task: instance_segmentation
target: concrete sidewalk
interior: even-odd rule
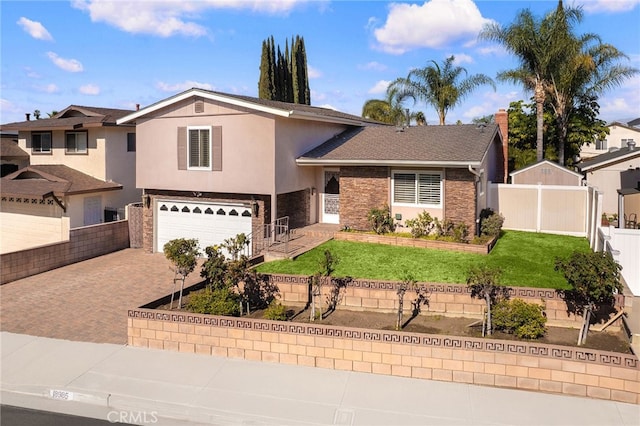
[[[1,403],[97,418],[144,424],[177,425],[209,424],[222,425],[467,425],[640,425],[640,406],[608,401],[460,384],[275,364],[145,349],[119,345],[76,342],[2,332],[0,336],[1,362]]]

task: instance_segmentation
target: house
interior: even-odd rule
[[[86,223],[98,223],[103,222],[102,197],[107,198],[112,192],[122,190],[122,185],[97,179],[64,165],[35,165],[23,168],[1,179],[2,193],[2,223],[1,252],[6,253],[66,240],[70,229],[82,226]]]
[[[40,234],[33,225],[43,220],[57,219],[59,223],[56,229],[70,229],[124,218],[124,209],[127,204],[141,201],[141,191],[135,188],[135,158],[136,154],[135,125],[116,126],[117,119],[134,111],[71,105],[50,118],[33,120],[26,114],[26,121],[4,124],[0,126],[2,132],[10,131],[17,132],[17,145],[9,147],[3,140],[2,164],[13,164],[9,174],[3,178],[0,190],[2,223],[3,248],[8,235],[12,234],[17,222],[23,223],[18,228]],[[66,239],[64,232],[55,231],[48,240],[62,241]],[[31,241],[27,233],[20,238],[25,241]]]
[[[545,185],[557,185],[582,186],[583,175],[568,169],[548,160],[543,160],[515,171],[509,174],[512,184]]]
[[[408,128],[401,133],[394,127],[329,109],[228,94],[193,88],[144,108],[118,120],[118,124],[136,124],[137,146],[136,175],[137,187],[144,189],[143,244],[146,251],[161,251],[164,243],[174,238],[198,238],[201,247],[216,244],[241,232],[258,239],[266,232],[265,227],[281,218],[288,218],[290,229],[320,222],[363,227],[369,209],[388,203],[396,213],[408,218],[429,207],[439,216],[464,221],[474,230],[479,209],[483,204],[483,189],[488,179],[503,180],[504,158],[501,133],[497,125],[485,127],[459,126]]]
[[[635,119],[627,122],[615,121],[608,124],[609,133],[604,139],[595,141],[595,143],[583,146],[579,155],[584,159],[588,159],[598,155],[603,154],[609,151],[626,147],[629,141],[640,142],[640,118]]]
[[[26,167],[29,163],[29,155],[27,152],[20,148],[17,142],[17,134],[6,137],[3,132],[0,142],[0,177],[5,176],[23,167]]]
[[[577,164],[577,169],[584,174],[588,185],[596,187],[603,195],[603,203],[602,208],[603,212],[609,215],[616,213],[621,220],[634,214],[640,218],[640,150],[633,141],[629,141],[627,146],[592,158]]]

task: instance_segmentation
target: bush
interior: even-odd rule
[[[436,217],[434,220],[434,233],[437,239],[441,239],[449,241],[458,242],[467,242],[468,234],[469,236],[468,226],[463,222],[456,224],[448,218],[440,222]]]
[[[272,320],[285,321],[288,319],[287,315],[287,311],[285,306],[275,300],[273,300],[269,305],[264,312],[263,317],[266,319]]]
[[[411,229],[411,235],[415,238],[419,238],[430,234],[434,228],[435,224],[433,219],[429,213],[424,211],[414,219],[410,219],[405,221],[405,225]]]
[[[497,213],[490,209],[483,209],[480,215],[481,223],[481,234],[486,236],[495,237],[499,236],[505,219],[501,214]]]
[[[195,313],[231,316],[239,316],[239,296],[228,288],[223,287],[213,290],[206,288],[202,291],[192,295],[187,306],[188,310]]]
[[[395,230],[395,226],[393,218],[391,216],[390,208],[386,205],[381,208],[372,208],[367,215],[367,219],[371,227],[376,234],[383,234],[392,232]]]
[[[514,334],[519,338],[534,339],[541,337],[546,333],[545,325],[547,320],[543,313],[545,308],[537,304],[526,302],[520,299],[514,299],[512,300],[502,300],[495,305],[492,312],[493,324],[497,330],[502,330]]]

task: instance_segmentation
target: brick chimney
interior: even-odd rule
[[[504,174],[503,179],[504,183],[507,183],[508,175],[508,114],[505,109],[501,108],[495,115],[495,121],[498,125],[502,136],[503,145],[502,143],[503,166]]]

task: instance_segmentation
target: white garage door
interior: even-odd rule
[[[182,238],[188,239],[193,238],[198,239],[199,246],[204,254],[204,248],[213,245],[220,245],[226,239],[234,237],[242,232],[248,236],[251,232],[251,207],[235,204],[219,204],[196,202],[181,202],[166,200],[158,200],[156,207],[157,227],[157,251],[162,252],[164,244],[173,239]]]

